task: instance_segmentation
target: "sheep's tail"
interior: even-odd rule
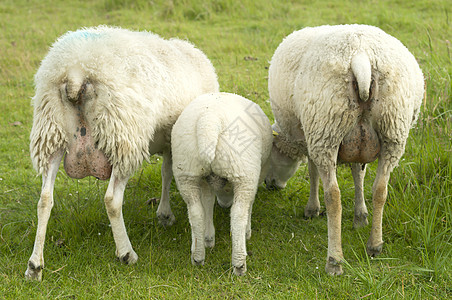
[[[67,75],[67,80],[66,91],[67,99],[71,102],[76,102],[79,100],[80,96],[83,92],[85,85],[84,86],[85,76],[83,70],[79,67],[77,66],[73,66],[68,70]]]
[[[222,128],[217,115],[207,112],[201,116],[198,120],[197,125],[197,138],[199,155],[202,161],[209,164],[215,159],[217,145]]]
[[[351,68],[354,75],[357,81],[359,96],[362,101],[367,101],[369,98],[371,83],[371,77],[372,73],[371,66],[369,58],[365,52],[361,51],[352,57],[351,64]]]

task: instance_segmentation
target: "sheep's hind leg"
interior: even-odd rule
[[[123,218],[122,207],[125,188],[127,184],[128,178],[120,179],[115,176],[116,174],[113,172],[106,192],[104,200],[107,212],[110,222],[116,246],[116,255],[120,261],[126,264],[132,264],[137,261],[138,257],[132,247],[128,237]]]
[[[371,233],[367,245],[367,252],[369,256],[374,257],[380,254],[383,248],[382,229],[383,210],[387,195],[387,187],[391,172],[398,162],[403,153],[404,145],[398,144],[384,143],[385,147],[381,149],[376,176],[372,189],[373,195],[372,204],[373,202],[373,212]]]
[[[46,231],[48,222],[54,202],[53,197],[54,183],[64,151],[60,150],[53,154],[50,159],[47,172],[42,176],[43,180],[41,195],[37,207],[38,223],[33,252],[28,262],[28,267],[25,273],[25,277],[28,279],[41,281],[42,277],[42,270],[44,267],[44,259],[43,254]]]
[[[328,251],[326,267],[325,268],[326,272],[332,275],[340,275],[343,273],[341,264],[343,257],[341,242],[341,218],[342,210],[340,192],[336,177],[336,167],[333,165],[328,168],[319,168],[319,172],[324,186],[324,195],[327,214],[328,230]]]
[[[213,248],[215,244],[215,230],[213,222],[213,212],[215,201],[215,194],[210,186],[205,181],[201,181],[202,195],[201,199],[204,210],[205,218],[205,247]]]
[[[257,182],[242,182],[234,184],[234,198],[231,210],[231,226],[232,248],[232,262],[234,273],[238,276],[244,275],[246,272],[246,258],[247,254],[246,247],[246,235],[249,222],[251,206],[255,196],[257,187]]]
[[[175,216],[171,210],[170,199],[169,193],[173,175],[172,167],[172,163],[171,152],[167,151],[163,153],[163,160],[161,170],[162,184],[162,188],[161,199],[159,205],[157,209],[157,216],[160,224],[164,226],[171,226],[175,221]]]
[[[368,225],[368,219],[367,221],[368,211],[365,202],[363,189],[365,172],[366,172],[366,164],[354,163],[351,166],[352,173],[354,181],[355,191],[355,197],[354,220],[354,228],[364,227]]]
[[[304,213],[305,217],[308,218],[316,217],[319,215],[320,207],[319,197],[318,193],[319,185],[319,174],[316,166],[310,158],[308,164],[309,173],[310,181],[310,192],[309,197]]]

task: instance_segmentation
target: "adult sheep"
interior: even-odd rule
[[[221,207],[231,207],[232,264],[235,275],[243,275],[246,271],[246,241],[251,235],[251,211],[258,185],[264,178],[268,170],[272,141],[271,126],[269,120],[258,105],[240,96],[227,93],[214,93],[200,96],[188,105],[174,125],[172,133],[172,148],[174,177],[180,192],[187,205],[192,232],[191,260],[194,265],[203,264],[205,259],[205,247],[213,247],[215,243],[215,231],[213,221],[213,211],[215,195]]]
[[[320,204],[318,198],[318,177],[322,178],[328,222],[328,253],[326,267],[328,274],[342,274],[341,262],[343,258],[341,243],[341,209],[340,193],[336,177],[336,162],[352,163],[356,194],[355,225],[365,225],[367,213],[362,194],[362,187],[366,164],[378,158],[378,167],[372,191],[373,213],[371,233],[367,245],[367,253],[373,257],[382,251],[382,224],[383,208],[387,195],[387,186],[390,174],[402,156],[410,129],[416,121],[424,92],[423,75],[414,57],[398,40],[375,27],[363,25],[341,25],[306,28],[295,32],[284,39],[275,52],[269,68],[269,91],[272,108],[280,133],[275,139],[272,155],[272,171],[266,179],[267,184],[283,186],[294,172],[303,154],[308,156],[311,191],[305,213],[306,217],[318,215]],[[284,161],[284,167],[277,168]]]
[[[137,259],[126,232],[122,214],[123,195],[128,179],[151,154],[163,153],[162,176],[162,194],[157,213],[161,222],[169,225],[174,219],[169,202],[169,191],[172,175],[170,148],[170,134],[172,126],[186,105],[198,95],[208,92],[214,92],[219,90],[215,69],[205,55],[188,42],[176,39],[165,40],[149,32],[133,32],[119,28],[100,26],[66,33],[55,42],[35,75],[36,94],[33,98],[34,112],[30,149],[33,166],[42,175],[43,181],[41,196],[38,205],[38,225],[34,248],[25,274],[27,278],[40,280],[44,264],[43,251],[46,229],[53,203],[53,191],[55,178],[65,152],[64,167],[67,174],[74,179],[92,176],[105,180],[111,178],[104,198],[115,241],[117,257],[123,262],[129,264],[135,263]]]

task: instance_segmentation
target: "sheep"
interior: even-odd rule
[[[246,273],[246,239],[251,238],[251,211],[258,185],[264,178],[268,171],[272,142],[272,134],[270,122],[259,106],[249,100],[237,95],[228,93],[212,93],[199,96],[186,107],[173,127],[172,140],[173,174],[179,191],[187,205],[189,220],[192,231],[191,262],[195,265],[203,265],[205,258],[205,247],[213,247],[215,243],[215,231],[213,223],[213,209],[216,195],[219,206],[231,208],[232,263],[234,273],[239,276]]]
[[[46,229],[53,203],[54,183],[61,160],[65,153],[64,166],[67,175],[73,178],[92,176],[102,180],[110,179],[104,200],[116,246],[116,256],[125,264],[134,264],[138,258],[130,243],[123,220],[122,209],[123,195],[128,179],[151,154],[161,153],[163,157],[162,170],[162,194],[157,214],[162,224],[169,225],[175,220],[169,202],[169,190],[172,178],[170,147],[170,136],[172,126],[185,106],[198,95],[219,90],[216,73],[211,63],[206,56],[189,42],[176,39],[165,40],[157,35],[149,32],[134,32],[117,27],[99,26],[66,33],[55,42],[41,64],[35,76],[35,95],[32,100],[34,107],[33,125],[30,136],[30,150],[33,166],[43,178],[42,192],[38,204],[38,227],[33,251],[25,274],[28,279],[41,280],[44,265],[43,252]]]
[[[330,274],[339,275],[343,273],[341,265],[343,258],[341,242],[341,211],[340,192],[336,177],[336,163],[351,163],[355,186],[355,226],[367,225],[367,213],[362,190],[366,164],[378,159],[378,166],[372,190],[373,213],[371,233],[367,245],[367,254],[373,257],[381,253],[383,244],[382,235],[383,208],[387,195],[387,186],[390,174],[399,161],[404,151],[410,128],[414,125],[417,119],[424,93],[423,75],[414,57],[400,41],[376,27],[365,25],[344,25],[330,26],[326,25],[296,31],[286,37],[276,50],[270,62],[268,85],[271,105],[280,134],[276,136],[272,152],[271,171],[265,179],[269,186],[283,186],[294,173],[303,156],[307,155],[310,180],[310,193],[304,216],[311,217],[318,215],[320,204],[318,198],[318,177],[322,178],[328,223],[328,251],[325,271]],[[286,166],[277,168],[283,159]]]

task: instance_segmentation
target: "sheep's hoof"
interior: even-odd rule
[[[207,237],[206,235],[205,240],[205,247],[208,248],[213,248],[215,245],[215,238],[214,236],[210,237]]]
[[[124,255],[118,255],[119,260],[123,263],[128,265],[136,263],[138,259],[138,255],[132,250],[133,251],[128,252]]]
[[[319,211],[321,210],[318,208],[312,208],[314,209],[309,208],[305,208],[304,216],[307,218],[311,218],[320,216],[319,215]]]
[[[383,246],[383,242],[381,242],[375,246],[372,246],[370,242],[369,241],[367,244],[367,254],[371,257],[375,257],[381,254]]]
[[[40,281],[42,280],[42,271],[43,267],[41,266],[35,266],[35,264],[33,262],[29,261],[28,263],[28,267],[25,273],[25,278],[29,280],[33,280]]]
[[[359,228],[364,227],[368,225],[368,221],[367,219],[368,213],[363,213],[359,214],[355,214],[354,217],[354,222],[353,227],[355,228]]]
[[[343,273],[342,266],[340,262],[334,258],[333,257],[329,257],[326,264],[325,269],[325,271],[329,274],[335,276],[344,274]]]
[[[236,266],[233,267],[233,271],[235,275],[240,276],[246,275],[245,274],[247,269],[246,266],[246,261],[244,264],[238,267]]]
[[[172,213],[170,214],[166,214],[160,213],[162,214],[157,214],[158,220],[161,225],[165,227],[173,225],[173,224],[175,221],[175,217]]]

